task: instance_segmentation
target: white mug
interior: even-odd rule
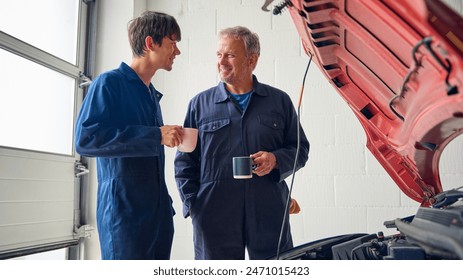
[[[182,142],[178,147],[179,152],[184,152],[188,153],[193,151],[196,147],[198,135],[198,129],[194,128],[183,128],[183,133]]]

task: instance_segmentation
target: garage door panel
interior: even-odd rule
[[[0,197],[0,203],[7,201],[14,201],[18,202],[25,201],[69,201],[74,199],[74,181],[56,181],[48,180],[18,179],[0,179],[0,188],[2,191],[2,197]]]
[[[2,225],[31,224],[45,223],[57,221],[69,220],[73,220],[74,211],[73,207],[74,203],[71,199],[71,201],[53,202],[55,201],[40,201],[18,202],[9,202],[0,204],[0,220]]]
[[[79,239],[74,236],[74,224],[78,224],[76,213],[78,209],[78,182],[74,175],[74,157],[34,152],[30,151],[0,148],[0,258],[8,255],[12,252],[26,252],[32,248],[40,248],[52,247],[57,243],[76,243]]]
[[[4,226],[0,226],[0,251],[3,253],[7,252],[13,249],[17,250],[20,249],[25,249],[35,247],[39,244],[41,245],[46,244],[53,244],[61,242],[68,242],[74,239],[72,232],[73,232],[73,222],[68,220],[63,220],[61,221],[51,221],[46,223],[24,224]]]
[[[74,173],[74,157],[61,157],[57,156],[53,159],[45,159],[25,158],[21,156],[16,156],[2,155],[0,150],[0,178],[9,179],[23,179],[46,180],[54,180],[69,181],[71,177],[67,176]]]

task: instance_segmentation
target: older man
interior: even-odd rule
[[[199,136],[197,148],[191,153],[178,152],[175,159],[175,175],[180,195],[184,205],[184,217],[191,216],[194,229],[195,259],[244,259],[246,248],[250,259],[264,259],[276,254],[288,193],[288,189],[284,179],[292,174],[297,150],[297,115],[289,96],[281,90],[259,82],[253,74],[260,55],[259,37],[246,28],[238,26],[220,31],[217,55],[217,65],[221,80],[218,85],[196,95],[190,102],[184,123],[185,127],[199,128]],[[253,178],[240,180],[234,179],[232,169],[232,157],[250,155],[256,165]],[[297,169],[302,168],[308,159],[309,143],[301,127],[300,144],[300,151],[297,157]],[[286,217],[281,243],[281,250],[293,248],[288,216]]]

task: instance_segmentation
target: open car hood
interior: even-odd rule
[[[435,204],[434,196],[443,191],[439,175],[439,159],[446,145],[463,131],[463,18],[438,0],[411,0],[407,1],[391,0],[374,1],[368,0],[286,0],[286,4],[308,55],[313,55],[313,60],[353,111],[366,132],[368,148],[404,193],[424,206]]]

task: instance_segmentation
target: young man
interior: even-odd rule
[[[102,259],[169,259],[174,231],[172,202],[167,189],[164,174],[165,165],[164,146],[175,147],[181,142],[182,130],[181,126],[163,124],[160,102],[162,94],[155,89],[151,83],[152,78],[159,69],[170,71],[175,57],[181,53],[175,44],[181,39],[181,31],[175,19],[170,15],[149,11],[130,21],[128,32],[133,58],[130,66],[122,62],[118,68],[99,75],[89,87],[76,123],[76,151],[83,156],[96,157],[98,173],[97,222]]]
[[[260,54],[259,37],[246,28],[237,26],[220,31],[217,55],[217,66],[222,81],[218,85],[198,94],[190,102],[183,126],[199,128],[199,137],[197,147],[192,153],[177,153],[175,161],[175,173],[177,184],[184,207],[184,217],[191,216],[194,230],[195,259],[244,259],[246,247],[251,259],[265,259],[276,254],[288,193],[288,189],[284,179],[292,174],[297,148],[297,115],[289,96],[281,90],[259,82],[253,74]],[[251,155],[256,166],[253,178],[238,180],[233,178],[232,157]],[[297,170],[303,167],[308,159],[309,143],[301,127],[300,151],[297,157]],[[288,215],[282,237],[281,248],[282,252],[293,247]]]

